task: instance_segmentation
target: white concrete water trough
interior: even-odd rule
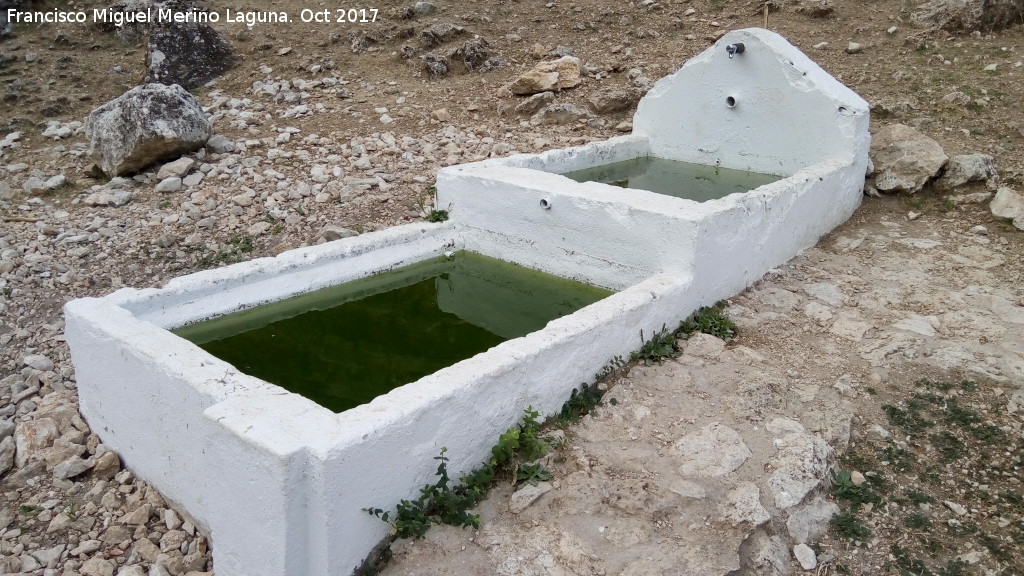
[[[641,328],[648,334],[677,323],[699,307],[734,295],[848,219],[861,200],[869,140],[867,104],[775,33],[759,29],[735,30],[656,84],[638,105],[632,134],[584,146],[449,167],[438,173],[436,206],[450,208],[450,221],[402,226],[178,278],[159,289],[123,289],[103,298],[82,298],[66,304],[67,338],[76,370],[82,411],[92,428],[140,476],[189,513],[210,534],[217,576],[325,576],[351,573],[389,532],[387,525],[361,511],[366,506],[392,507],[434,478],[436,454],[446,446],[453,478],[483,462],[502,431],[517,423],[527,405],[553,415],[580,382],[591,382],[608,360],[639,348]],[[332,286],[353,282],[463,249],[612,290],[613,294],[520,337],[514,338],[339,413],[240,370],[170,330]],[[691,179],[697,185],[729,169],[769,175],[754,189],[720,190],[698,200],[638,188],[686,173],[674,161],[703,165]],[[562,176],[589,169],[580,179],[607,177],[630,188]],[[450,312],[471,318],[473,302],[448,304]]]

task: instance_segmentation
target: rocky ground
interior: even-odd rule
[[[765,574],[798,571],[814,562],[817,573],[1019,574],[1022,537],[1021,434],[1024,375],[1024,292],[1021,288],[1021,232],[988,209],[994,185],[1024,188],[1024,58],[1020,25],[1001,32],[940,32],[913,18],[912,2],[770,2],[769,24],[872,103],[873,132],[899,122],[933,138],[947,154],[989,153],[999,174],[992,182],[868,199],[850,222],[731,301],[727,312],[741,325],[741,337],[726,344],[704,336],[685,342],[685,355],[660,365],[637,367],[608,384],[610,402],[565,434],[568,440],[551,460],[549,490],[516,514],[509,510],[510,487],[502,485],[483,506],[479,532],[437,527],[422,541],[398,544],[387,573],[506,574]],[[182,574],[213,570],[205,537],[103,446],[77,412],[74,373],[62,335],[61,305],[72,297],[107,294],[119,286],[156,286],[177,275],[423,218],[437,168],[476,159],[578,144],[627,131],[636,97],[726,30],[763,24],[761,4],[729,2],[507,2],[484,0],[407,12],[409,2],[382,2],[376,23],[322,26],[302,23],[217,26],[235,48],[238,64],[224,76],[191,90],[214,120],[215,141],[178,161],[114,179],[95,178],[82,124],[90,111],[143,81],[147,45],[134,35],[85,24],[13,25],[13,36],[0,39],[0,392],[0,572],[49,575]],[[538,63],[569,55],[580,58],[580,83],[543,97],[512,94],[512,81]],[[838,509],[843,522],[829,529],[828,517]],[[83,0],[82,10],[105,5]]]

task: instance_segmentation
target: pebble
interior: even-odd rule
[[[164,193],[168,193],[180,191],[182,188],[182,179],[179,177],[168,177],[158,183],[154,190],[157,192]]]
[[[54,363],[44,355],[38,354],[29,354],[23,360],[24,364],[36,370],[44,372],[50,371],[54,369]]]
[[[845,50],[849,54],[853,54],[860,53],[863,48],[862,44],[855,42],[850,42]]]
[[[816,568],[818,563],[815,552],[806,544],[801,543],[793,546],[793,554],[803,569],[808,571]]]
[[[958,503],[947,500],[943,502],[944,505],[958,516],[964,516],[969,512],[966,508]]]

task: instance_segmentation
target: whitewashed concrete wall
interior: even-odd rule
[[[639,104],[633,121],[634,133],[649,137],[652,155],[668,159],[787,176],[803,168],[828,160],[856,163],[866,158],[869,139],[867,132],[868,106],[857,94],[833,78],[778,34],[760,29],[730,31],[708,49],[685,63],[679,71],[658,81]],[[738,42],[744,44],[746,50],[730,59],[725,47]],[[732,108],[726,103],[729,97],[735,99]]]
[[[702,305],[735,294],[846,220],[860,203],[870,141],[868,105],[777,34],[760,28],[728,32],[714,45],[656,84],[638,105],[632,134],[582,146],[448,167],[438,172],[436,205],[450,208],[451,221],[462,227],[468,244],[494,250],[515,245],[517,262],[615,289],[628,286],[650,273],[665,272],[693,278]],[[641,190],[627,190],[595,182],[578,183],[559,174],[648,155],[663,158],[780,175],[785,178],[751,191],[701,203]],[[726,45],[743,42],[745,51],[728,59]],[[729,95],[735,99],[732,108],[725,104]],[[584,269],[596,271],[596,276],[585,276]]]
[[[360,511],[367,506],[391,507],[401,499],[414,497],[423,484],[434,481],[434,455],[447,446],[454,475],[483,463],[498,436],[521,418],[524,407],[533,406],[547,416],[557,412],[572,389],[587,380],[612,357],[627,354],[640,345],[639,328],[650,332],[696,306],[684,278],[658,274],[573,314],[554,321],[538,332],[510,341],[338,415],[302,397],[246,375],[142,317],[182,317],[168,301],[188,292],[190,283],[199,293],[213,284],[233,285],[249,270],[231,267],[178,279],[173,289],[121,292],[105,298],[76,300],[66,304],[67,334],[77,372],[82,413],[107,444],[119,452],[134,471],[188,511],[210,533],[219,576],[300,576],[349,574],[388,532],[386,525]],[[216,307],[217,293],[203,298],[182,300],[181,307]],[[255,284],[253,300],[278,297]],[[316,248],[281,255],[295,260]],[[320,262],[324,270],[347,258]],[[288,283],[281,295],[293,293],[296,283]],[[375,240],[373,233],[359,241]]]
[[[640,333],[675,324],[698,306],[732,295],[845,220],[859,203],[867,157],[867,106],[772,33],[748,30],[730,33],[711,50],[657,86],[638,108],[634,134],[587,146],[447,168],[438,175],[438,206],[451,208],[448,224],[406,226],[175,279],[162,289],[122,290],[104,298],[76,300],[65,305],[66,333],[76,368],[82,411],[92,427],[140,475],[186,509],[211,535],[218,576],[334,576],[350,573],[387,533],[386,525],[360,511],[369,505],[390,508],[434,479],[434,455],[447,446],[456,475],[482,463],[499,434],[519,420],[526,405],[554,414],[577,383],[589,380],[612,357],[626,354],[640,346]],[[514,339],[339,415],[243,373],[165,330],[182,324],[358,278],[457,249],[468,249],[621,291],[523,338]],[[593,183],[579,184],[554,173],[650,155],[777,173],[789,177],[751,192],[702,203]],[[737,75],[710,71],[721,65],[758,63],[734,110],[774,97],[801,104],[782,103],[775,115],[758,114],[721,120],[729,128],[717,136],[702,129],[698,141],[672,126],[704,120],[702,107],[675,106],[673,99],[691,97],[697,86],[718,98],[737,85]],[[741,61],[728,61],[721,46],[734,40],[749,43]],[[755,148],[748,129],[777,139]],[[758,93],[755,79],[778,90]],[[797,128],[813,136],[806,143]]]

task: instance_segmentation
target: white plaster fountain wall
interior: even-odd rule
[[[437,451],[446,446],[455,475],[482,463],[499,434],[517,421],[528,404],[548,415],[557,411],[573,387],[588,380],[613,356],[626,355],[640,345],[638,334],[674,324],[698,307],[735,294],[848,218],[860,201],[868,144],[868,105],[774,33],[755,29],[732,32],[661,82],[640,102],[631,135],[585,146],[447,168],[438,173],[438,207],[452,206],[448,223],[408,225],[175,279],[160,289],[122,289],[106,297],[74,300],[66,305],[67,337],[76,369],[82,412],[102,441],[119,452],[133,470],[181,506],[211,534],[217,576],[333,576],[350,573],[388,532],[386,525],[360,511],[365,506],[392,507],[432,479]],[[620,291],[527,336],[512,340],[338,415],[302,397],[244,374],[167,330],[181,325],[376,273],[463,248]],[[648,155],[770,172],[787,177],[753,191],[703,203],[595,183],[576,183],[556,173]],[[724,46],[743,42],[745,51],[729,60]]]

